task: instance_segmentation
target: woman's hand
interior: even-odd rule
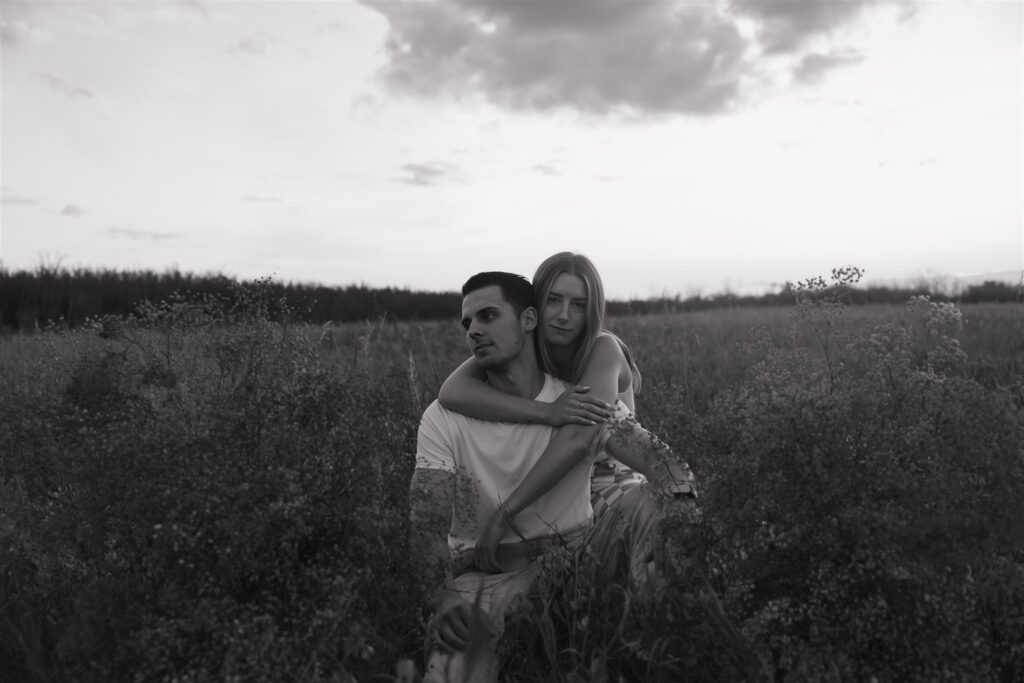
[[[611,414],[611,406],[599,398],[589,395],[590,387],[586,386],[574,386],[567,389],[549,406],[549,417],[546,423],[555,427],[571,424],[593,425],[603,421]]]
[[[474,548],[474,566],[483,571],[497,573],[506,571],[497,558],[498,547],[508,530],[512,531],[521,539],[525,540],[522,533],[515,524],[514,516],[510,514],[505,503],[502,503],[484,526]]]

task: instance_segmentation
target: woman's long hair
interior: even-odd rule
[[[562,274],[576,275],[583,280],[587,292],[586,303],[585,326],[575,343],[575,348],[568,367],[561,367],[554,362],[543,324],[539,327],[538,350],[544,370],[569,382],[578,382],[590,358],[598,337],[602,332],[611,335],[619,344],[629,364],[633,380],[633,391],[638,394],[641,383],[641,374],[624,342],[615,335],[604,329],[605,308],[606,304],[603,284],[595,266],[585,255],[571,252],[559,252],[544,260],[536,270],[533,281],[541,318],[555,280]]]

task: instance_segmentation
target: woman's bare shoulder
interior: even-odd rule
[[[623,349],[621,340],[614,334],[603,330],[596,338],[592,356],[592,360],[599,357],[603,362],[613,361],[617,366],[621,362],[625,362],[625,353]]]
[[[613,350],[622,355],[624,342],[615,334],[606,330],[602,330],[597,336],[595,342],[595,348],[601,347],[605,347]]]

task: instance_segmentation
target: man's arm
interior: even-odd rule
[[[473,637],[473,632],[482,622],[477,607],[467,602],[455,588],[447,537],[452,518],[455,495],[455,474],[441,470],[424,468],[415,468],[410,486],[410,530],[409,547],[413,570],[419,578],[422,593],[427,596],[427,605],[436,615],[434,627],[440,643],[457,650],[466,649]]]
[[[412,568],[418,577],[422,594],[427,595],[431,608],[436,609],[437,592],[451,582],[451,559],[446,538],[451,524],[455,492],[455,474],[437,469],[415,468],[410,485],[410,514],[409,547]]]

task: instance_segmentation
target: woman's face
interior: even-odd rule
[[[548,343],[558,346],[569,345],[579,338],[586,326],[587,292],[586,285],[580,276],[564,273],[556,278],[546,300],[543,304],[542,321],[544,336]]]

